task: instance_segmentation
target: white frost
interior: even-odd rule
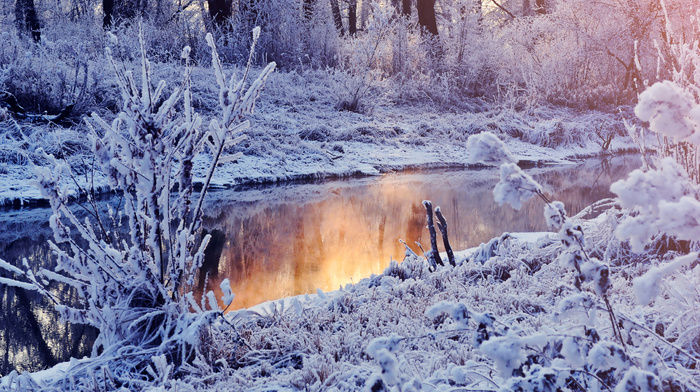
[[[467,162],[471,164],[480,163],[491,165],[498,165],[502,163],[514,163],[518,161],[510,153],[503,142],[495,135],[490,132],[482,132],[482,133],[469,136],[467,143],[467,147],[469,154]]]
[[[649,122],[651,131],[671,138],[675,141],[682,141],[692,136],[698,128],[697,110],[693,110],[695,106],[694,101],[689,95],[674,83],[670,81],[657,82],[642,93],[639,98],[639,102],[635,108],[635,113],[640,120]]]
[[[679,257],[666,264],[652,268],[642,276],[633,279],[633,285],[639,305],[647,305],[660,294],[661,286],[661,281],[667,276],[698,259],[698,253],[691,253],[687,255]]]
[[[227,278],[221,282],[220,287],[223,293],[223,295],[222,299],[225,306],[229,306],[232,302],[235,296],[235,294],[233,294],[229,279]]]
[[[645,172],[638,170],[633,171],[626,180],[621,180],[612,184],[610,188],[612,192],[617,194],[622,208],[633,209],[639,213],[635,216],[626,216],[616,229],[616,236],[621,240],[630,240],[631,249],[635,252],[641,252],[654,236],[662,232],[677,236],[679,239],[692,240],[697,238],[700,233],[700,202],[696,199],[697,189],[691,185],[686,172],[673,158],[668,157],[662,160],[659,165],[659,169]]]
[[[510,204],[514,209],[518,210],[522,207],[522,203],[528,200],[537,193],[541,191],[541,187],[532,177],[525,173],[514,163],[504,163],[500,169],[500,179],[493,191],[495,200],[500,205],[506,203]]]

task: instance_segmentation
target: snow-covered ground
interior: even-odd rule
[[[601,139],[594,133],[596,129],[615,134],[608,151],[630,150],[635,148],[625,131],[620,113],[578,112],[570,109],[545,107],[522,112],[506,108],[491,108],[476,98],[459,108],[439,108],[429,103],[394,103],[378,97],[365,114],[337,110],[338,92],[334,85],[315,70],[302,75],[279,72],[272,75],[251,119],[252,127],[246,132],[249,138],[235,147],[246,154],[239,161],[222,164],[217,170],[212,187],[228,187],[239,184],[273,182],[298,179],[380,174],[384,172],[420,167],[466,166],[467,159],[466,140],[470,135],[484,131],[494,132],[502,138],[512,153],[523,162],[558,163],[572,158],[602,154]],[[31,183],[32,171],[26,159],[5,160],[0,166],[0,205],[21,205],[35,203],[41,199],[39,192]],[[41,127],[33,125],[22,130],[33,142],[29,144],[29,155],[35,157],[37,147],[57,155],[65,144],[74,150],[76,144],[83,143],[83,150],[87,150],[85,130],[79,127],[68,131],[57,127]],[[79,152],[68,160],[79,169],[74,180],[66,177],[66,184],[74,193],[77,188],[74,182],[87,189],[91,186],[101,190],[107,189],[104,178],[90,169],[90,159]],[[208,70],[197,69],[195,75],[195,97],[207,123],[208,108],[216,107],[218,99]],[[0,125],[7,146],[18,138],[10,131],[15,126],[8,121]],[[204,177],[204,162],[200,162],[198,178]]]

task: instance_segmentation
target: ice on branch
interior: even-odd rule
[[[455,303],[448,301],[442,301],[427,309],[425,315],[430,318],[433,319],[444,313],[450,316],[457,324],[458,328],[467,328],[469,320],[469,309],[462,303]]]
[[[616,388],[614,392],[632,392],[641,391],[645,392],[660,391],[662,390],[662,384],[657,375],[653,373],[642,370],[636,367],[631,367],[626,373]]]
[[[490,132],[482,132],[482,133],[470,136],[467,141],[467,148],[469,152],[468,163],[472,164],[479,163],[490,165],[498,165],[502,163],[516,163],[517,161],[507,149],[504,144],[497,136]]]
[[[667,276],[671,275],[681,268],[690,264],[698,259],[698,253],[691,253],[687,255],[679,257],[666,264],[652,268],[642,276],[633,279],[633,285],[639,305],[647,305],[659,295],[661,290],[661,281]]]
[[[500,205],[506,203],[510,204],[514,209],[518,210],[522,207],[522,203],[528,200],[542,190],[541,186],[530,176],[522,171],[515,163],[504,163],[500,169],[500,179],[493,191],[495,200]]]
[[[524,350],[526,342],[514,333],[510,332],[505,336],[492,338],[482,344],[479,348],[482,353],[491,359],[496,367],[502,375],[509,376],[525,362],[527,358]]]
[[[691,184],[685,171],[673,158],[667,157],[660,162],[659,169],[645,172],[638,170],[633,171],[626,180],[621,180],[612,184],[610,188],[613,193],[617,194],[622,208],[633,209],[638,213],[634,216],[627,216],[616,229],[616,236],[623,241],[629,239],[632,250],[636,252],[641,252],[654,236],[662,232],[677,236],[680,239],[691,240],[697,238],[700,233],[700,202],[696,199],[697,191]]]
[[[631,367],[628,355],[625,352],[624,348],[610,341],[601,341],[594,345],[589,352],[586,361],[588,366],[598,372],[612,372],[615,374],[621,374]]]
[[[381,337],[373,339],[368,345],[365,352],[376,359],[378,354],[381,350],[386,350],[390,352],[397,352],[399,344],[405,338],[394,333],[393,333],[386,337]]]
[[[227,278],[221,282],[220,287],[223,293],[223,295],[222,299],[225,306],[229,306],[232,302],[235,296],[235,294],[233,294],[229,279]]]
[[[567,218],[567,215],[564,203],[560,201],[554,201],[548,204],[545,204],[544,209],[544,214],[547,226],[550,231],[559,231],[562,227]]]
[[[591,286],[595,293],[599,295],[604,295],[611,286],[610,275],[610,270],[608,265],[595,258],[591,258],[580,266],[581,270],[580,277],[583,282],[591,282]]]

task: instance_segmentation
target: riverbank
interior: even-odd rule
[[[329,86],[321,85],[305,90],[293,87],[285,75],[273,74],[251,120],[252,127],[246,132],[248,137],[235,148],[245,154],[240,160],[219,165],[212,183],[212,188],[228,188],[243,184],[257,184],[321,178],[374,175],[407,169],[467,166],[466,140],[470,135],[488,130],[499,135],[513,154],[525,164],[561,163],[577,158],[633,150],[637,148],[626,134],[623,121],[630,113],[580,112],[565,108],[542,107],[525,112],[504,108],[489,108],[478,100],[458,110],[438,109],[425,104],[378,104],[364,114],[337,110]],[[85,131],[79,128],[66,130],[55,126],[37,130],[36,125],[20,125],[55,144],[67,145],[77,152],[67,157],[69,162],[76,169],[71,179],[66,173],[64,184],[69,193],[77,196],[79,187],[85,189],[95,188],[100,193],[109,190],[104,176],[91,168]],[[31,182],[33,171],[27,159],[5,159],[0,168],[0,206],[16,206],[41,205],[45,201]],[[53,149],[40,143],[24,147],[33,150],[25,155],[36,157],[38,148],[60,155],[66,148]],[[215,95],[203,88],[200,94],[203,107],[214,107]],[[195,165],[196,177],[202,180],[208,157],[204,153]],[[604,137],[610,137],[610,144],[603,149]],[[204,111],[205,124],[210,120]]]

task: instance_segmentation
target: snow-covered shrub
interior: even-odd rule
[[[347,110],[361,113],[372,110],[371,101],[377,99],[380,95],[375,91],[380,83],[385,77],[384,69],[390,69],[391,59],[391,46],[387,38],[392,34],[397,25],[392,21],[393,9],[376,7],[374,11],[372,20],[367,24],[365,31],[352,38],[339,54],[340,59],[334,77],[337,88],[338,100],[337,107],[341,110]]]
[[[657,82],[640,94],[639,102],[635,108],[635,113],[640,120],[649,122],[649,129],[653,132],[670,138],[675,142],[689,141],[697,144],[700,140],[691,140],[690,137],[694,135],[700,121],[700,110],[693,100],[692,96],[688,94],[674,83],[670,81]]]
[[[676,236],[682,240],[697,240],[697,228],[700,211],[700,204],[697,200],[698,190],[691,182],[686,172],[673,158],[667,157],[660,161],[658,169],[645,171],[636,170],[631,173],[626,180],[621,180],[611,185],[611,191],[617,194],[622,207],[636,212],[623,218],[616,231],[618,237],[625,240],[629,239],[633,251],[642,252],[645,246],[655,237],[662,233]]]
[[[569,217],[562,202],[548,200],[537,183],[525,176],[515,164],[506,162],[501,165],[501,179],[494,192],[497,199],[517,201],[513,205],[516,209],[521,202],[536,194],[545,202],[544,216],[550,229],[556,231],[563,247],[558,257],[560,265],[573,273],[575,293],[559,300],[557,311],[553,313],[554,321],[563,324],[567,337],[551,332],[540,335],[518,330],[491,331],[477,348],[492,360],[504,381],[500,390],[558,390],[576,385],[580,388],[627,390],[660,390],[661,380],[660,374],[638,369],[639,352],[632,353],[626,346],[629,342],[624,334],[633,335],[632,327],[617,322],[621,314],[612,307],[608,298],[613,286],[613,279],[608,265],[610,253],[606,250],[602,261],[589,255],[582,224]],[[647,210],[661,211],[666,202],[652,203],[645,199],[656,197],[645,192],[646,189],[664,189],[664,183],[677,194],[676,200],[687,198],[688,184],[682,181],[682,176],[653,173],[647,177],[636,173],[637,182],[630,180],[630,184],[643,184],[635,188],[621,181],[617,187],[625,191],[620,203],[623,207],[644,205]],[[652,270],[643,277],[636,279],[634,284],[638,294],[647,302],[659,293],[659,281],[679,268],[697,261],[697,253]],[[495,162],[504,154],[500,143],[476,143],[483,136],[475,135],[469,146],[471,156],[485,156],[481,161],[494,157]],[[469,322],[462,314],[469,314],[469,310],[455,311],[461,307],[442,302],[434,309],[440,309],[458,323]],[[611,327],[610,337],[601,337],[596,330],[600,324],[599,310],[607,313]],[[678,225],[668,223],[656,232],[679,232]],[[676,221],[670,207],[664,210],[664,222]],[[692,215],[686,210],[673,206],[692,222]],[[665,164],[679,173],[676,163],[668,159]],[[570,324],[584,326],[583,331],[571,330]],[[688,235],[695,236],[693,228],[698,226],[691,222]],[[622,315],[627,321],[630,316]]]
[[[616,238],[629,242],[632,251],[646,255],[650,268],[640,276],[633,278],[633,284],[638,303],[647,307],[648,313],[665,321],[654,327],[664,336],[674,340],[681,347],[687,347],[697,354],[696,344],[690,342],[700,339],[698,331],[679,332],[678,328],[680,324],[700,322],[688,309],[697,307],[700,302],[700,297],[693,287],[698,281],[696,272],[698,260],[697,245],[700,221],[700,206],[698,184],[698,168],[691,157],[697,157],[698,145],[699,107],[692,93],[695,89],[692,85],[684,89],[668,81],[655,84],[641,94],[635,113],[641,119],[649,122],[651,131],[660,135],[661,152],[655,168],[634,171],[627,178],[611,185],[611,191],[617,194],[620,204],[624,209],[615,231]],[[648,246],[659,242],[664,243],[675,242],[674,246]],[[643,379],[642,375],[630,374],[629,379]]]
[[[65,163],[52,156],[45,156],[53,164],[48,167],[36,167],[38,187],[51,204],[53,212],[50,223],[55,235],[50,247],[58,257],[56,269],[34,271],[27,265],[21,269],[2,262],[0,266],[15,275],[15,279],[3,279],[2,283],[38,291],[54,302],[57,310],[66,321],[96,326],[100,332],[93,348],[94,361],[72,370],[71,376],[86,376],[106,364],[120,384],[140,388],[159,378],[151,369],[151,363],[158,369],[163,368],[163,354],[174,368],[164,373],[179,376],[207,362],[200,349],[202,330],[221,311],[212,291],[203,296],[199,304],[191,293],[210,236],[200,236],[203,200],[214,171],[219,164],[238,158],[239,154],[229,155],[232,146],[243,140],[239,133],[250,125],[242,119],[251,112],[268,75],[273,71],[275,63],[268,65],[253,82],[249,82],[250,62],[241,78],[225,76],[212,36],[208,34],[207,41],[212,51],[212,66],[219,88],[220,116],[203,128],[201,116],[193,110],[190,83],[191,66],[186,68],[181,82],[168,97],[162,97],[167,82],[162,81],[154,88],[151,79],[151,66],[141,39],[141,65],[140,88],[132,71],[124,71],[112,61],[123,100],[122,111],[111,124],[94,114],[90,120],[92,149],[97,163],[107,177],[111,186],[123,197],[124,211],[99,211],[95,208],[91,219],[79,220],[67,206],[68,198],[60,180],[72,171]],[[51,280],[74,288],[78,304],[66,305],[49,290]],[[198,157],[207,157],[209,164],[202,190],[196,193],[193,178],[193,161]],[[231,303],[231,288],[223,285],[224,303]],[[183,60],[188,61],[190,48],[182,50]],[[260,29],[255,29],[252,36],[257,39]]]
[[[95,106],[94,94],[98,86],[94,73],[92,51],[89,43],[78,43],[67,40],[50,41],[45,40],[39,45],[27,43],[9,34],[0,45],[0,69],[4,70],[6,77],[0,85],[0,90],[13,94],[21,107],[29,113],[40,114],[44,113],[57,114],[70,104],[74,104],[71,117],[76,120]]]

